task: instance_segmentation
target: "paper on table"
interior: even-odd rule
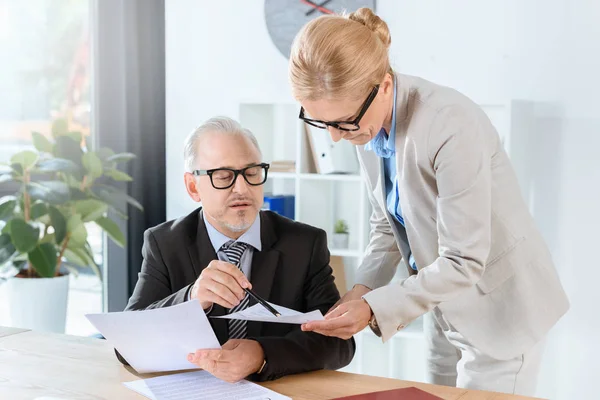
[[[198,367],[187,360],[187,355],[194,352],[198,349],[213,349],[220,348],[219,342],[199,302],[195,301],[189,301],[184,303],[164,308],[140,311],[115,312],[102,314],[87,314],[87,318],[130,364],[139,373],[194,369]]]
[[[282,315],[280,317],[276,317],[260,304],[256,304],[244,310],[234,313],[213,318],[235,319],[253,321],[298,324],[303,324],[312,321],[323,320],[324,318],[320,310],[315,310],[308,313],[303,313],[277,305],[270,303],[268,303]]]
[[[255,384],[247,381],[240,381],[234,384],[222,381],[205,371],[194,371],[186,373],[175,374],[123,383],[128,388],[152,400],[247,400],[290,400],[292,399]]]

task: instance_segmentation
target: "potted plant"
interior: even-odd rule
[[[116,182],[131,181],[131,177],[117,168],[118,164],[129,161],[135,157],[132,153],[115,154],[108,148],[91,151],[81,133],[69,131],[65,120],[56,120],[52,126],[53,141],[36,132],[31,133],[36,151],[26,150],[13,155],[7,167],[9,172],[0,175],[0,188],[17,187],[14,194],[0,198],[0,274],[5,282],[12,322],[14,326],[44,331],[63,332],[65,327],[69,274],[76,274],[79,268],[91,267],[100,278],[100,271],[87,238],[88,234],[86,224],[94,223],[104,230],[111,239],[121,246],[125,246],[125,238],[115,221],[108,216],[109,209],[122,218],[127,218],[123,204],[130,204],[142,211],[142,206],[135,200],[117,188]]]
[[[334,228],[333,241],[333,247],[339,249],[344,249],[348,248],[349,235],[348,230],[348,226],[345,220],[341,219],[337,220]]]

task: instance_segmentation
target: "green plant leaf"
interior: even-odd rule
[[[1,232],[0,230],[0,234],[6,234],[10,235],[10,222],[13,220],[8,220],[6,224],[3,226]]]
[[[82,249],[75,248],[71,248],[67,247],[65,250],[64,255],[65,259],[70,263],[81,267],[87,267],[88,263],[84,256],[83,259],[81,255],[82,254],[77,254],[85,251]]]
[[[50,160],[41,161],[37,166],[37,170],[44,172],[62,172],[71,173],[80,172],[79,168],[73,161],[66,159],[58,158],[48,159]]]
[[[77,188],[70,187],[70,197],[71,201],[75,201],[84,200],[90,198],[90,196]]]
[[[133,180],[131,176],[124,172],[120,171],[116,169],[109,169],[104,171],[104,174],[109,177],[116,181],[131,181]]]
[[[112,155],[106,158],[105,162],[117,162],[115,163],[129,161],[136,158],[136,155],[132,153],[124,152],[126,153],[120,153]]]
[[[73,203],[75,210],[76,214],[81,214],[83,223],[89,222],[101,217],[105,214],[108,209],[108,205],[100,200],[94,199],[85,199]]]
[[[49,206],[49,213],[51,220],[51,225],[53,226],[54,230],[55,239],[56,243],[60,245],[63,241],[67,233],[67,222],[64,215],[54,206]]]
[[[39,229],[28,223],[23,219],[19,218],[15,218],[10,221],[10,233],[12,242],[17,250],[22,253],[28,253],[36,247],[39,239]]]
[[[97,149],[97,154],[100,159],[104,162],[110,157],[114,155],[115,154],[113,150],[109,148],[105,147],[103,147],[98,150]]]
[[[34,165],[37,161],[39,157],[39,154],[33,151],[28,150],[24,150],[13,155],[10,160],[12,164],[16,164],[21,166],[24,170],[28,169]]]
[[[66,132],[65,136],[69,137],[75,141],[79,143],[81,143],[83,136],[81,132],[75,131],[71,131],[67,133]]]
[[[55,243],[55,233],[49,233],[44,236],[41,238],[39,243]]]
[[[80,143],[67,136],[61,136],[56,139],[56,143],[54,149],[54,155],[56,158],[67,159],[75,163],[78,167],[82,169],[83,167],[81,159],[82,159],[83,150],[81,148]],[[83,171],[81,170],[74,174],[77,179],[81,181],[83,177]]]
[[[124,235],[116,223],[108,218],[102,217],[95,220],[94,222],[103,229],[112,240],[121,247],[125,247],[125,239]]]
[[[2,202],[0,204],[0,220],[6,220],[10,218],[14,215],[16,204],[17,206],[17,201],[15,197],[13,196],[7,196],[3,198],[2,197]]]
[[[84,249],[84,252],[89,262],[88,266],[94,271],[98,278],[102,281],[102,274],[98,265],[95,261],[93,251],[89,243],[90,242],[87,242]]]
[[[28,253],[28,259],[40,277],[50,278],[54,276],[57,262],[57,251],[55,245],[48,243],[44,243],[37,246]]]
[[[46,204],[44,203],[37,202],[31,206],[30,215],[31,219],[36,220],[45,215],[48,213],[48,208]]]
[[[87,152],[82,155],[82,161],[83,165],[87,171],[87,174],[92,180],[100,177],[103,173],[103,169],[102,162],[94,152]]]
[[[70,188],[66,183],[59,181],[44,181],[42,182],[33,182],[27,185],[26,187],[32,199],[37,200],[41,200],[48,203],[56,205],[57,204],[62,204],[70,200]]]
[[[85,225],[84,225],[80,215],[75,214],[68,218],[67,225],[67,231],[70,236],[69,243],[73,245],[73,247],[84,247],[87,240],[87,231]]]
[[[136,200],[132,197],[125,193],[111,186],[105,185],[93,185],[92,190],[99,198],[107,203],[112,206],[115,210],[120,211],[124,214],[127,214],[120,208],[123,203],[127,203],[137,208],[141,211],[143,211],[143,206]]]
[[[43,152],[52,153],[53,151],[53,145],[45,136],[38,132],[32,132],[32,137],[33,143],[35,147],[39,152]]]
[[[51,225],[51,220],[49,215],[47,214],[42,216],[36,221],[46,226]]]
[[[73,267],[68,264],[62,264],[65,268],[66,269],[67,269],[69,274],[75,276],[73,277],[77,277],[79,276],[79,272],[77,268]]]
[[[21,165],[17,163],[11,163],[11,165],[10,166],[13,171],[13,176],[20,177],[23,175],[24,170],[22,166],[23,165]]]
[[[13,257],[16,251],[16,249],[12,243],[10,235],[6,234],[2,234],[0,237],[0,265],[3,265]]]
[[[68,131],[68,124],[66,120],[64,119],[58,119],[53,122],[51,130],[53,137],[56,138],[60,136],[66,135]]]

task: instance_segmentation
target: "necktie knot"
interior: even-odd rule
[[[233,241],[229,241],[223,245],[221,249],[227,256],[229,262],[239,267],[241,258],[248,245],[246,243]]]
[[[228,251],[240,249],[238,250],[245,250],[248,245],[247,244],[243,242],[239,242],[231,240],[222,245],[221,249],[224,251]]]

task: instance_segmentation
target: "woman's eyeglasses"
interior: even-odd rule
[[[322,129],[327,129],[327,127],[332,127],[339,130],[346,131],[356,131],[360,129],[359,123],[378,93],[379,85],[376,85],[372,90],[360,109],[356,118],[351,121],[335,121],[331,122],[312,119],[305,117],[305,111],[302,106],[300,112],[299,119],[301,119],[310,125]]]

